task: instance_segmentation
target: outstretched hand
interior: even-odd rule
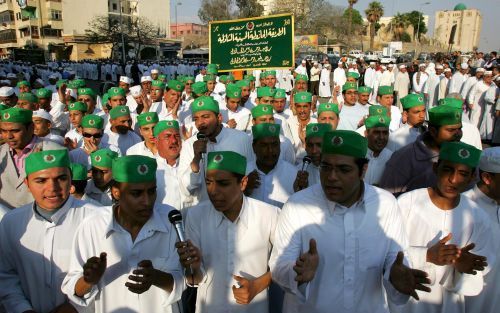
[[[396,259],[391,268],[389,280],[396,290],[404,294],[410,295],[417,300],[419,300],[416,290],[420,290],[425,292],[429,292],[432,290],[424,284],[430,284],[430,281],[426,272],[420,270],[412,269],[404,265],[403,261],[404,257],[404,253],[401,250],[398,254]]]
[[[314,239],[310,239],[309,246],[309,250],[303,254],[297,259],[296,264],[293,268],[297,275],[295,279],[299,284],[305,283],[309,282],[313,280],[319,263],[319,256],[316,245],[316,241]]]

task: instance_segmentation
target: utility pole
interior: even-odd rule
[[[123,24],[122,5],[122,0],[119,0],[119,9],[120,27],[121,38],[122,48],[122,63],[125,64],[126,62],[125,48],[125,44],[123,28]]]

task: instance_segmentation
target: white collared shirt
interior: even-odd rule
[[[372,150],[368,149],[366,157],[369,161],[368,166],[363,179],[367,184],[374,185],[378,185],[383,174],[385,169],[385,165],[392,155],[392,151],[386,148],[384,148],[376,158]]]
[[[180,179],[178,173],[178,159],[174,166],[169,165],[165,159],[160,156],[155,157],[158,165],[156,174],[157,190],[157,203],[166,204],[180,210],[183,208],[183,198],[184,198],[181,194]]]
[[[257,168],[257,173],[258,171],[260,186],[254,189],[250,197],[281,208],[288,199],[294,192],[293,185],[297,175],[296,167],[285,160],[279,159],[274,168],[270,172],[266,174]]]
[[[81,224],[76,231],[74,242],[70,257],[70,267],[61,288],[73,304],[78,307],[87,307],[94,304],[96,313],[113,312],[180,312],[180,304],[176,302],[180,300],[184,287],[183,273],[175,246],[177,239],[176,232],[168,221],[168,213],[172,208],[168,206],[159,206],[155,205],[152,216],[141,229],[136,239],[132,241],[131,236],[115,219],[113,208],[108,207],[100,213],[88,219]],[[129,281],[128,277],[142,260],[150,260],[154,268],[172,275],[174,282],[173,291],[168,293],[155,286],[151,286],[149,290],[139,295],[130,292],[124,284]],[[81,298],[75,295],[75,287],[77,282],[83,275],[83,266],[88,259],[95,256],[99,256],[101,252],[107,252],[107,268],[98,284],[92,288],[90,292]]]
[[[110,206],[114,203],[113,202],[111,194],[111,188],[109,188],[104,192],[95,186],[93,179],[89,179],[91,180],[88,180],[87,185],[85,190],[85,194],[88,198],[92,199],[97,202],[104,206]]]
[[[127,157],[129,155],[140,155],[147,156],[151,158],[156,158],[157,155],[153,154],[153,153],[146,145],[144,141],[137,143],[128,149],[127,149],[126,153]]]
[[[291,115],[287,120],[287,124],[289,131],[289,133],[291,137],[289,138],[293,145],[295,150],[296,155],[296,159],[302,159],[306,154],[305,147],[300,138],[299,134],[299,130],[300,124],[296,116],[295,115]],[[317,123],[317,122],[316,118],[312,117],[310,117],[308,124],[313,123]],[[284,125],[281,126],[284,127]]]
[[[6,214],[0,224],[0,297],[6,311],[15,313],[30,310],[38,312],[50,312],[57,306],[65,302],[66,298],[60,288],[64,277],[69,267],[69,257],[75,231],[85,218],[102,209],[70,196],[64,205],[48,221],[35,211],[34,202],[15,209]]]
[[[226,108],[220,111],[221,116],[222,115],[224,124],[225,122],[226,124],[229,120],[234,119],[236,123],[237,124],[235,129],[238,130],[242,131],[247,132],[252,129],[251,128],[251,111],[244,107],[238,106],[236,112],[234,112]]]
[[[210,201],[203,202],[187,210],[186,225],[186,237],[192,240],[193,244],[202,250],[203,258],[203,268],[206,273],[203,282],[199,285],[196,306],[196,312],[239,313],[268,313],[267,291],[265,290],[255,296],[251,303],[247,305],[237,305],[231,287],[236,284],[233,275],[237,275],[249,279],[254,279],[266,274],[268,267],[268,262],[274,238],[274,232],[278,216],[278,208],[254,199],[243,196],[243,202],[239,217],[233,223],[214,208]]]
[[[116,133],[110,130],[111,131],[105,131],[101,142],[105,145],[113,145],[119,148],[121,152],[121,155],[126,155],[126,151],[131,147],[136,144],[142,142],[141,138],[133,131],[129,130],[126,134],[122,134]]]

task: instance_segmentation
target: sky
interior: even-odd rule
[[[498,16],[499,0],[474,0],[476,1],[465,0],[379,0],[384,7],[384,16],[392,16],[398,12],[404,13],[422,8],[423,13],[430,16],[429,31],[427,35],[432,35],[434,24],[434,20],[435,12],[441,10],[452,10],[457,3],[464,3],[469,8],[479,9],[483,18],[483,22],[479,47],[481,51],[500,50],[500,40],[495,30],[500,29],[500,19]],[[174,8],[175,2],[180,3],[177,8],[177,16],[179,23],[184,22],[191,22],[200,23],[197,13],[202,0],[171,0],[172,11],[172,23],[175,23]],[[360,11],[364,18],[364,11],[372,0],[360,0],[355,4],[354,8]],[[336,0],[326,0],[334,5],[347,6],[347,0],[342,1]],[[427,2],[431,3],[427,5],[421,5]]]

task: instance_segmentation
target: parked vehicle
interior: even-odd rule
[[[374,61],[378,61],[379,57],[379,56],[376,52],[368,51],[364,53],[364,60],[368,62]]]
[[[418,60],[421,64],[421,62],[430,61],[431,59],[431,55],[428,53],[420,53],[417,58],[417,62]]]
[[[380,63],[383,64],[396,63],[396,61],[397,61],[395,57],[389,56],[382,56],[380,59]]]
[[[360,50],[351,50],[350,52],[349,50],[348,56],[356,58],[356,59],[363,58],[364,56],[363,52]]]

